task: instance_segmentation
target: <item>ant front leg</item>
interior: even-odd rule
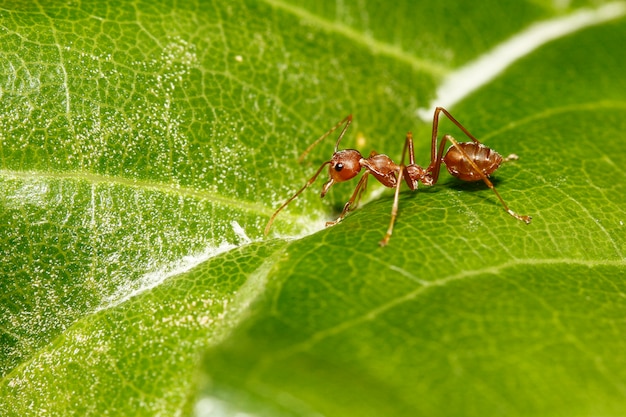
[[[357,206],[360,199],[367,185],[367,183],[369,172],[365,172],[359,181],[351,197],[345,205],[339,217],[333,221],[326,222],[326,227],[332,226],[342,221],[348,213],[349,211],[353,210]]]

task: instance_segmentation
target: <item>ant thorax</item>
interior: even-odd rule
[[[387,155],[372,153],[369,158],[361,160],[361,164],[380,182],[387,187],[392,188],[396,186],[398,180],[397,175],[400,169],[399,165],[392,161]]]

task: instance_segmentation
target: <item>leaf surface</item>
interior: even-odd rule
[[[585,7],[580,1],[561,11],[529,2],[473,7],[463,4],[403,4],[381,11],[376,3],[196,2],[134,2],[121,5],[103,1],[92,5],[28,4],[0,9],[0,191],[0,410],[2,415],[174,415],[181,414],[228,415],[243,411],[256,415],[398,415],[626,415],[625,233],[625,176],[626,84],[621,76],[626,58],[620,53],[626,29],[623,18],[593,26],[543,46],[449,110],[481,141],[504,155],[520,155],[494,173],[494,183],[512,210],[534,216],[528,227],[505,214],[494,194],[482,184],[463,184],[444,173],[436,186],[401,193],[399,217],[389,247],[377,247],[389,220],[392,192],[369,186],[374,198],[338,225],[309,235],[344,205],[355,184],[339,184],[321,201],[315,184],[280,214],[268,239],[261,232],[273,210],[307,180],[332,150],[331,138],[317,147],[301,165],[296,158],[311,142],[351,111],[356,120],[341,146],[385,152],[398,161],[407,129],[415,133],[417,163],[428,165],[430,125],[415,118],[416,108],[425,107],[444,77],[535,22]],[[464,138],[450,122],[441,121],[441,132]]]

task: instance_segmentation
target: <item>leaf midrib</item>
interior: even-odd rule
[[[115,186],[120,186],[148,191],[156,191],[168,195],[191,198],[208,201],[216,204],[262,216],[269,216],[273,213],[273,209],[268,208],[260,203],[231,198],[205,190],[199,190],[189,187],[172,184],[110,176],[85,172],[66,172],[20,171],[0,169],[0,177],[7,179],[34,180],[58,180],[81,181],[96,185],[101,184]]]

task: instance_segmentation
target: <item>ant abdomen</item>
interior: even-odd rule
[[[490,176],[501,165],[503,158],[499,153],[480,143],[474,142],[463,142],[457,144],[482,172],[486,176]],[[472,182],[484,179],[476,170],[459,149],[455,146],[451,146],[445,155],[443,160],[450,174],[464,181]]]

